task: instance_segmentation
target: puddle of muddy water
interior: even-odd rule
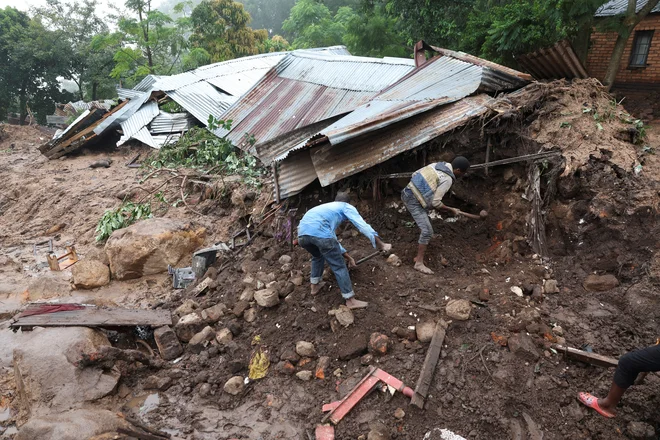
[[[133,411],[141,416],[146,414],[158,408],[160,404],[160,398],[158,392],[153,394],[145,395],[135,397],[128,401],[124,406],[125,408]]]

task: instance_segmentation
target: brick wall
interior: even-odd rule
[[[621,66],[614,83],[660,83],[660,13],[647,16],[634,30],[655,30],[647,61],[648,67],[640,69],[629,69],[628,67],[634,36],[634,31],[628,41],[622,59]],[[587,69],[590,75],[603,81],[616,40],[616,33],[593,33],[591,37],[591,44],[587,60]]]

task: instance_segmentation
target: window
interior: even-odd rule
[[[647,60],[654,31],[652,30],[647,30],[643,31],[636,31],[633,43],[629,66],[631,68],[642,68],[647,66]]]

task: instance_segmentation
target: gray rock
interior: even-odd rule
[[[451,300],[447,303],[446,310],[447,315],[452,319],[463,321],[469,319],[472,307],[470,302],[468,300],[460,299]]]
[[[618,286],[619,282],[615,276],[610,274],[602,275],[597,275],[591,274],[584,280],[583,285],[584,288],[589,291],[605,291],[610,290]]]
[[[344,305],[340,305],[337,309],[329,310],[328,314],[335,317],[341,326],[347,327],[354,323],[354,315],[351,309]]]
[[[217,332],[217,333],[215,337],[217,342],[222,345],[224,345],[228,343],[233,340],[233,335],[231,331],[227,328],[224,328]]]
[[[200,353],[209,341],[213,340],[215,336],[215,332],[212,327],[206,326],[203,330],[194,335],[190,340],[188,344],[188,348],[194,353]]]
[[[115,413],[107,410],[99,409],[77,409],[46,416],[41,415],[30,418],[21,428],[13,440],[73,440],[88,439],[109,432],[115,432],[119,428],[131,428],[129,424]]]
[[[302,357],[308,357],[313,358],[317,356],[316,350],[313,344],[309,342],[304,341],[300,341],[296,343],[296,353]]]
[[[656,438],[654,428],[650,425],[646,423],[638,421],[631,421],[627,426],[627,432],[630,437],[635,440],[650,440]]]
[[[297,373],[296,372],[296,377],[301,380],[306,381],[312,380],[313,374],[311,371],[304,370]]]
[[[164,326],[154,330],[154,338],[161,356],[165,360],[173,360],[180,356],[183,352],[183,348],[174,331],[168,326]]]
[[[254,291],[255,290],[250,287],[248,287],[244,289],[244,290],[241,294],[240,298],[238,299],[241,301],[245,301],[249,302],[254,300]]]
[[[199,309],[199,304],[195,301],[191,299],[187,299],[178,307],[174,310],[174,314],[181,317],[193,313]]]
[[[110,281],[110,268],[98,260],[85,259],[78,262],[72,266],[72,284],[78,289],[91,289],[107,285]]]
[[[247,310],[244,313],[243,317],[246,322],[251,323],[255,321],[257,316],[257,312],[256,308],[251,308]]]
[[[418,324],[415,329],[417,338],[420,342],[424,343],[428,343],[431,341],[435,331],[436,324],[433,322],[423,322]]]
[[[206,326],[206,323],[198,313],[190,313],[190,314],[183,316],[177,323],[174,328],[175,333],[179,339],[184,342],[188,342],[199,332]]]
[[[531,362],[538,360],[540,358],[540,354],[530,336],[525,333],[518,333],[508,338],[508,346],[510,351],[523,360]]]
[[[228,380],[225,384],[223,388],[225,392],[231,395],[235,396],[239,394],[243,391],[244,387],[244,381],[243,377],[239,376],[234,376]]]
[[[283,265],[286,264],[290,264],[292,261],[292,257],[288,255],[282,255],[278,260],[279,264]]]
[[[254,297],[255,300],[260,306],[268,308],[273,307],[279,304],[280,299],[278,294],[275,290],[271,289],[263,289],[255,292]]]
[[[147,377],[142,387],[146,390],[151,389],[156,389],[161,391],[165,391],[171,387],[172,383],[172,379],[167,376],[161,377],[154,375]]]
[[[219,303],[202,311],[202,317],[206,322],[210,324],[214,324],[220,320],[228,311],[227,307],[224,303]]]
[[[559,293],[559,289],[558,287],[557,280],[551,279],[549,279],[544,281],[543,289],[545,294],[552,294]]]

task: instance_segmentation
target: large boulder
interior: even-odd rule
[[[72,284],[78,289],[91,289],[107,285],[110,281],[110,268],[98,260],[90,260],[86,259],[78,262],[72,266]]]
[[[40,416],[31,418],[27,423],[23,425],[18,433],[13,439],[18,440],[76,440],[85,439],[106,433],[116,432],[118,428],[130,428],[129,424],[115,413],[101,409],[78,409],[48,416]]]
[[[107,241],[105,248],[113,278],[120,280],[134,279],[146,275],[161,273],[167,271],[168,265],[177,266],[184,261],[189,261],[194,250],[202,246],[205,233],[205,228],[193,228],[189,223],[163,218],[153,218],[138,222],[126,228],[115,231]]]
[[[95,367],[79,368],[77,364],[83,354],[93,354],[102,346],[110,344],[106,336],[97,330],[83,327],[63,327],[59,328],[35,328],[33,337],[14,350],[13,355],[14,370],[20,408],[28,417],[32,414],[42,416],[59,413],[72,409],[80,408],[88,402],[102,398],[114,390],[120,377],[118,370],[114,369],[108,371]]]

